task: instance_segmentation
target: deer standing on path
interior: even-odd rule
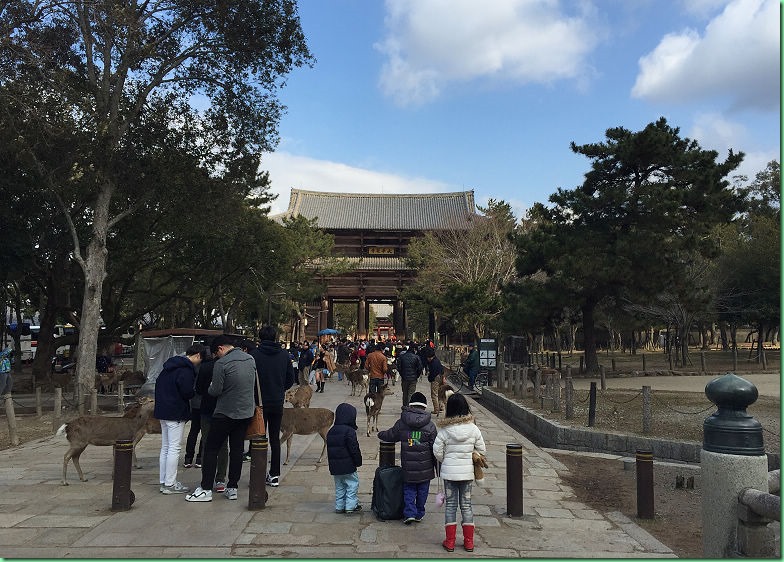
[[[86,481],[79,463],[79,457],[88,445],[105,446],[113,446],[117,440],[132,440],[134,445],[133,460],[134,466],[138,466],[135,455],[135,445],[146,432],[146,424],[154,410],[154,400],[149,398],[141,398],[137,404],[129,408],[124,417],[111,417],[92,415],[81,416],[61,426],[55,435],[66,435],[70,446],[64,456],[63,466],[62,485],[68,485],[66,478],[68,461],[72,460],[81,481]]]
[[[378,433],[378,418],[383,402],[385,396],[391,395],[395,392],[390,388],[388,384],[384,384],[378,392],[366,394],[363,400],[366,408],[367,420],[367,436],[370,436],[371,427]]]
[[[284,465],[288,464],[292,436],[295,434],[300,435],[310,435],[315,433],[319,433],[323,440],[324,444],[321,454],[317,462],[321,462],[326,450],[326,436],[334,421],[334,412],[326,408],[284,408],[281,423],[281,442],[286,441],[287,449]]]

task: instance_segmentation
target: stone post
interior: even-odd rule
[[[651,433],[651,425],[652,421],[651,416],[651,386],[642,386],[642,401],[643,407],[642,411],[643,415],[642,424],[642,432],[647,435]]]
[[[707,558],[735,558],[738,550],[738,495],[745,487],[767,492],[768,484],[767,457],[764,450],[762,425],[745,411],[758,397],[758,391],[752,383],[734,374],[729,373],[706,384],[705,394],[718,408],[717,412],[705,419],[703,447],[701,453],[701,467],[703,482],[702,509],[703,555]]]
[[[5,409],[9,430],[10,443],[12,446],[16,446],[20,443],[17,431],[15,412],[12,395],[9,393],[4,395]]]
[[[601,386],[600,387],[602,391],[606,390],[606,373],[604,365],[600,365],[600,382]]]
[[[57,431],[61,425],[62,409],[62,388],[56,387],[54,391],[53,422],[52,430]]]
[[[574,391],[571,370],[571,366],[566,366],[565,391],[565,413],[566,419],[572,419],[574,416]]]

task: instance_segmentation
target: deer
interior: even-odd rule
[[[333,424],[335,415],[332,410],[325,408],[284,408],[281,423],[281,433],[280,442],[286,441],[287,449],[284,465],[288,464],[291,444],[293,435],[311,435],[318,432],[322,438],[324,443],[321,454],[317,463],[321,463],[325,453],[327,444],[326,439],[327,433]]]
[[[307,383],[306,385],[300,385],[295,388],[288,389],[285,394],[285,400],[291,403],[296,408],[309,408],[311,399],[314,391]]]
[[[58,436],[65,434],[70,446],[64,456],[63,466],[62,485],[68,485],[66,474],[68,462],[71,458],[82,483],[87,481],[80,466],[79,461],[80,456],[88,445],[105,446],[114,445],[117,440],[132,440],[134,445],[133,458],[133,465],[138,467],[135,452],[135,446],[147,430],[147,424],[154,409],[154,400],[147,398],[142,398],[136,403],[130,407],[122,417],[109,417],[93,415],[83,415],[64,424],[56,431]]]
[[[395,392],[390,388],[388,384],[384,384],[379,391],[366,394],[363,400],[366,408],[367,420],[367,436],[370,436],[371,427],[378,433],[378,418],[383,402],[385,396],[391,395]]]
[[[369,376],[368,371],[359,368],[346,372],[347,381],[352,385],[352,389],[351,396],[356,395],[357,387],[368,389]]]

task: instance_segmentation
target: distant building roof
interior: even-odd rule
[[[352,267],[352,271],[360,270],[363,271],[399,271],[414,270],[407,263],[405,258],[389,256],[356,256],[352,257],[340,257],[344,260]],[[316,265],[321,265],[324,261],[318,258],[312,261]]]
[[[421,194],[369,194],[322,192],[292,189],[287,211],[269,218],[279,221],[299,215],[311,220],[318,219],[317,226],[322,229],[377,230],[402,230],[423,231],[467,228],[476,215],[473,191]]]

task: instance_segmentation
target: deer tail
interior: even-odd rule
[[[55,434],[56,436],[60,436],[64,434],[66,429],[67,424],[62,424]]]

